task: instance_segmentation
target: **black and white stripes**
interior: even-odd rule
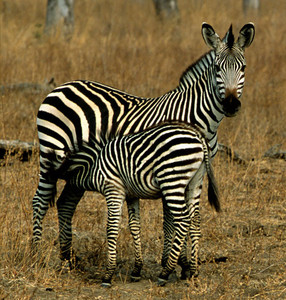
[[[138,133],[116,138],[106,144],[99,152],[88,146],[83,146],[82,151],[72,155],[66,162],[67,171],[66,176],[70,185],[82,189],[98,191],[105,195],[107,201],[108,211],[107,233],[108,241],[108,259],[107,270],[103,280],[103,285],[110,285],[112,275],[116,266],[116,245],[123,202],[126,198],[129,214],[129,223],[135,246],[135,266],[132,274],[132,278],[139,278],[143,261],[141,253],[140,228],[138,205],[139,198],[155,199],[162,198],[164,213],[169,215],[169,219],[164,224],[166,246],[164,250],[164,267],[159,277],[159,284],[165,283],[178,261],[179,257],[183,271],[183,276],[194,274],[197,268],[197,258],[198,240],[200,232],[199,216],[195,213],[198,209],[203,177],[206,168],[209,179],[209,202],[218,212],[220,208],[216,187],[210,163],[209,150],[206,140],[196,128],[180,123],[166,123]],[[189,232],[192,242],[192,255],[191,264],[189,264],[185,253],[180,256],[183,244]]]
[[[40,143],[40,181],[33,200],[33,241],[35,246],[41,238],[42,232],[42,221],[50,204],[53,204],[58,177],[65,179],[64,173],[61,172],[67,153],[73,153],[78,151],[83,143],[87,143],[99,151],[101,146],[117,135],[122,135],[141,131],[151,126],[167,121],[178,121],[193,124],[200,128],[210,145],[212,156],[216,155],[217,147],[217,129],[224,116],[232,116],[236,114],[240,107],[239,97],[241,96],[244,80],[244,70],[245,64],[244,49],[250,45],[254,36],[254,27],[252,23],[246,24],[240,31],[238,39],[235,43],[231,27],[222,41],[210,25],[204,23],[202,27],[202,34],[206,43],[212,50],[206,54],[184,72],[177,88],[157,98],[140,98],[101,84],[89,81],[75,81],[67,83],[57,88],[49,94],[40,107],[37,118],[38,131]],[[84,189],[72,188],[68,182],[57,202],[59,220],[61,256],[66,259],[70,258],[71,241],[72,237],[71,230],[72,217],[77,204],[84,193]]]

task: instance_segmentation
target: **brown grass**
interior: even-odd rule
[[[81,269],[70,272],[58,272],[57,216],[56,209],[50,209],[44,221],[43,259],[46,265],[31,267],[30,248],[32,229],[32,211],[31,202],[37,186],[39,169],[37,155],[24,164],[9,156],[3,161],[0,170],[0,298],[15,299],[64,299],[68,298],[127,299],[281,299],[286,297],[285,253],[286,249],[285,170],[285,161],[261,158],[266,150],[276,144],[282,144],[282,148],[286,149],[285,114],[286,43],[285,0],[263,1],[260,13],[243,16],[241,1],[230,1],[207,0],[200,6],[194,1],[184,0],[178,1],[181,12],[181,22],[175,25],[171,23],[162,24],[156,18],[151,0],[141,5],[140,1],[82,0],[75,3],[75,31],[71,41],[64,41],[59,34],[51,39],[43,35],[46,0],[7,1],[1,0],[0,5],[0,85],[28,82],[42,83],[54,76],[57,85],[73,79],[88,79],[102,82],[141,96],[157,96],[175,87],[181,74],[190,64],[207,50],[200,34],[201,22],[208,21],[222,37],[232,22],[236,34],[243,24],[252,20],[256,26],[256,35],[253,45],[245,52],[248,64],[242,111],[237,118],[224,120],[219,131],[219,141],[231,147],[250,162],[243,167],[220,155],[215,160],[214,166],[221,193],[223,212],[218,215],[210,210],[204,190],[201,208],[203,235],[200,248],[200,275],[196,283],[173,282],[162,288],[156,287],[156,278],[160,270],[160,257],[162,249],[162,210],[155,201],[142,201],[142,234],[144,261],[143,280],[139,283],[130,283],[127,275],[134,261],[132,242],[126,223],[125,210],[118,246],[118,267],[113,286],[109,291],[100,288],[100,275],[105,262],[106,249],[105,234],[106,210],[103,197],[88,192],[79,205],[74,218],[74,247],[83,260]],[[36,123],[37,110],[46,94],[32,89],[18,90],[6,90],[1,94],[0,107],[0,139],[37,140]],[[220,262],[226,256],[226,262]]]

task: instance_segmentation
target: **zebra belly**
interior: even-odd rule
[[[162,197],[161,191],[152,171],[149,171],[148,174],[141,174],[137,173],[132,176],[128,178],[123,179],[124,185],[126,190],[126,194],[127,196],[132,198],[151,199],[158,199]]]

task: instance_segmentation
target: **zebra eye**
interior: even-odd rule
[[[244,72],[245,72],[246,65],[244,65],[241,67],[241,71]]]
[[[66,158],[62,156],[58,154],[57,153],[56,158],[58,162],[61,162]]]

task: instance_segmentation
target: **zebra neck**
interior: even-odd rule
[[[179,84],[175,92],[183,94],[180,98],[187,102],[187,109],[185,110],[186,116],[182,118],[183,120],[196,125],[201,128],[211,147],[213,155],[217,152],[217,129],[224,116],[220,102],[216,81],[213,70],[213,64],[215,57],[214,51],[210,51],[203,56],[186,70],[181,77]]]
[[[77,187],[85,189],[85,190],[101,192],[101,187],[99,181],[99,172],[100,174],[99,165],[99,152],[86,145],[82,150],[87,152],[79,152],[75,154],[76,160],[73,157],[73,167],[77,166],[77,171],[76,176],[72,177],[72,183],[76,185]]]
[[[175,89],[157,98],[141,99],[130,108],[128,113],[120,121],[117,130],[117,134],[127,134],[141,131],[151,126],[167,121],[178,121],[197,125],[203,132],[210,144],[212,149],[215,150],[217,142],[217,129],[224,115],[220,107],[216,93],[215,79],[213,75],[213,60],[215,55],[212,50],[206,54],[194,64],[187,69],[183,74],[180,80],[179,86]]]
[[[208,73],[209,69],[212,68],[215,57],[215,53],[213,50],[208,52],[200,58],[194,63],[186,69],[186,70],[182,75],[179,82],[179,86],[176,88],[179,90],[187,90],[196,83],[200,81],[204,78],[206,73]],[[214,83],[215,82],[211,82],[212,87]]]

